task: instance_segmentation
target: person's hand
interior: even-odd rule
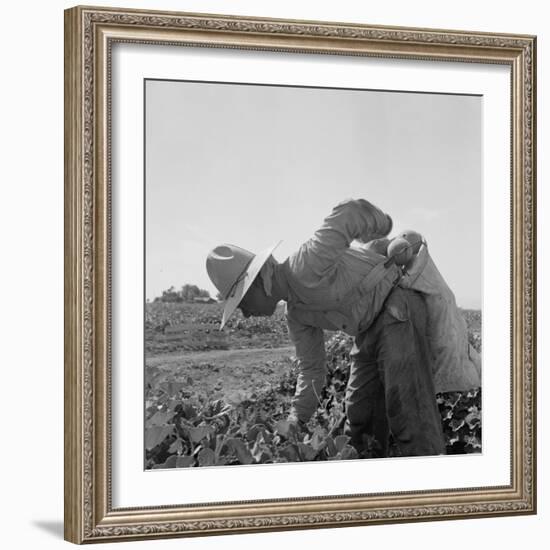
[[[374,252],[383,256],[387,256],[387,252],[390,241],[391,240],[385,237],[384,238],[376,239],[372,240],[362,246],[363,250],[368,250]]]

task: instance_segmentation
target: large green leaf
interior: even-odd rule
[[[281,455],[287,458],[289,462],[298,462],[300,461],[300,457],[294,445],[290,444],[289,444],[283,448],[280,452]]]
[[[287,437],[289,433],[291,427],[291,423],[289,421],[281,420],[275,423],[274,430],[285,437]]]
[[[187,428],[190,440],[195,443],[199,442],[203,439],[208,436],[211,430],[208,426],[202,425],[204,426],[191,427]]]
[[[165,440],[166,438],[174,433],[174,427],[172,424],[167,426],[154,426],[146,428],[145,433],[145,446],[147,450],[151,450]]]
[[[338,452],[335,445],[333,438],[329,436],[327,436],[324,442],[325,443],[326,455],[330,458],[334,458],[337,454]]]
[[[314,450],[317,451],[326,446],[325,439],[327,435],[327,431],[319,426],[314,429],[313,433],[309,442]]]
[[[164,464],[164,468],[175,468],[177,464],[177,457],[176,455],[172,455],[166,460]]]
[[[227,444],[232,450],[236,454],[237,458],[241,464],[251,464],[253,461],[253,457],[250,451],[245,443],[242,439],[235,438],[231,438],[227,440]]]
[[[210,466],[215,464],[215,454],[213,450],[209,448],[204,448],[198,453],[198,458],[199,466]]]
[[[316,457],[317,451],[310,445],[300,442],[297,444],[301,456],[304,461],[312,461]]]
[[[185,468],[193,466],[194,462],[194,457],[192,456],[178,456],[176,459],[176,467],[179,468]]]
[[[343,460],[346,460],[359,458],[359,456],[356,449],[353,447],[349,445],[345,445],[342,449],[338,454],[338,457]]]
[[[340,435],[334,438],[334,444],[336,448],[337,452],[341,452],[350,440],[351,439],[347,436],[343,435]]]
[[[159,426],[166,425],[167,421],[171,418],[170,414],[167,412],[162,411],[158,411],[147,421],[147,425],[150,426]]]
[[[178,437],[170,446],[168,452],[172,454],[179,454],[182,452],[183,448],[183,444],[182,440]]]

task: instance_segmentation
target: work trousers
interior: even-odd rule
[[[420,294],[413,290],[396,287],[389,295],[380,313],[369,329],[357,336],[351,354],[350,376],[346,392],[346,408],[347,416],[345,433],[351,437],[351,442],[360,453],[368,451],[371,456],[388,456],[390,431],[401,456],[420,456],[444,454],[445,450],[441,416],[436,402],[431,359],[426,334],[427,315],[424,302]]]

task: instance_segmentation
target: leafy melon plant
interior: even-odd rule
[[[345,416],[344,394],[350,366],[349,353],[352,338],[342,333],[335,333],[327,342],[327,373],[326,386],[319,398],[318,410],[307,424],[296,424],[286,421],[295,387],[297,371],[296,363],[289,359],[277,384],[249,392],[244,389],[237,402],[228,402],[194,390],[191,375],[181,379],[174,375],[154,370],[146,372],[146,400],[145,459],[147,469],[202,467],[207,466],[357,459],[375,457],[378,444],[373,438],[368,440],[360,456],[343,431]],[[448,455],[481,452],[481,388],[465,392],[440,393],[436,397],[442,417]],[[481,342],[475,322],[467,317],[468,322],[475,327],[470,332],[470,342],[480,351]],[[393,444],[390,451],[391,455],[399,455],[399,449]]]

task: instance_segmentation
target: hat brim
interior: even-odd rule
[[[252,284],[263,266],[273,252],[282,241],[280,241],[254,256],[254,257],[246,269],[244,275],[238,283],[232,295],[227,298],[224,304],[224,309],[220,329],[221,331]]]

